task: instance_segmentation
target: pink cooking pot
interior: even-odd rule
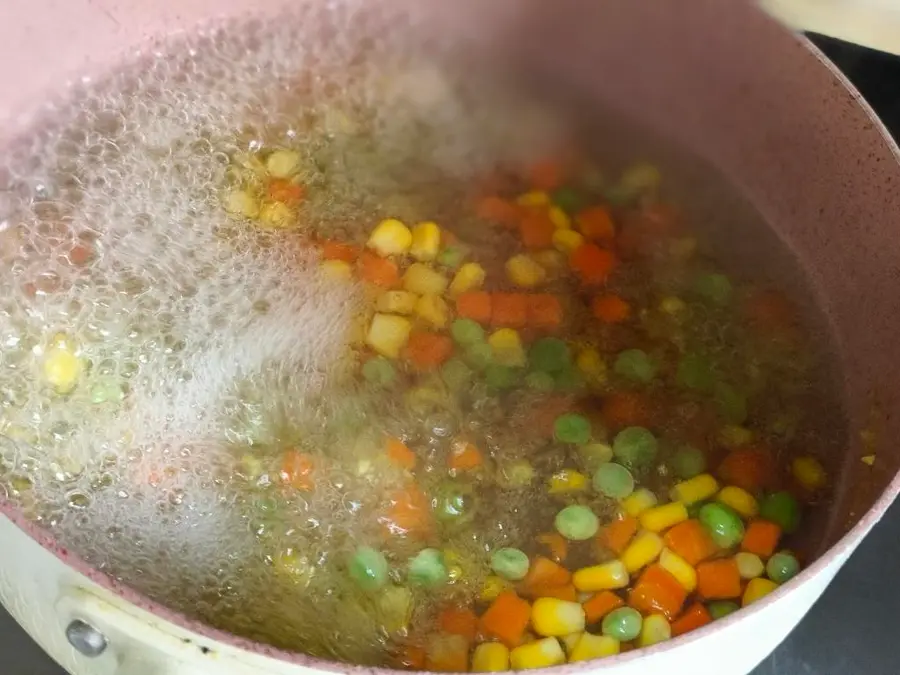
[[[801,619],[899,492],[900,383],[896,365],[900,360],[900,239],[893,230],[900,217],[898,148],[859,95],[817,51],[747,3],[730,0],[632,0],[627,3],[581,3],[576,0],[498,2],[414,3],[407,8],[401,0],[308,0],[349,35],[402,41],[405,26],[438,31],[441,45],[464,41],[468,58],[550,75],[580,95],[581,106],[622,116],[694,152],[738,187],[795,255],[825,316],[836,355],[849,431],[847,443],[829,459],[834,488],[831,504],[819,510],[813,559],[802,574],[750,608],[683,637],[613,658],[556,668],[555,672],[576,673],[734,675],[746,674],[771,651]],[[255,675],[371,671],[282,651],[219,632],[166,609],[92,569],[4,503],[0,520],[0,598],[7,609],[51,656],[74,675]],[[115,0],[31,0],[4,6],[0,34],[0,141],[27,131],[48,100],[84,77],[98,78],[164,36],[195,31],[203,24],[248,16],[264,17],[307,6],[306,0]],[[898,26],[897,17],[873,2],[860,8],[851,37],[888,48],[897,47],[877,26]],[[839,29],[846,3],[817,2],[816,28]],[[801,3],[771,1],[765,4],[794,25],[802,25]],[[740,241],[753,256],[753,236]],[[743,216],[735,210],[735,233]],[[872,465],[859,459],[875,455]]]

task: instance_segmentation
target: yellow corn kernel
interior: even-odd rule
[[[629,572],[624,563],[618,559],[601,564],[579,569],[573,575],[573,583],[578,591],[591,592],[623,588],[627,586],[630,579]]]
[[[563,469],[554,473],[549,480],[549,494],[564,494],[578,492],[585,490],[588,484],[588,477],[584,474],[572,469]]]
[[[660,566],[671,574],[688,593],[693,592],[697,585],[697,575],[695,570],[688,562],[668,548],[664,548],[661,553],[659,559]]]
[[[579,352],[576,358],[576,366],[584,375],[590,384],[601,385],[605,383],[607,379],[607,367],[600,354],[595,348],[585,348]]]
[[[479,289],[483,284],[486,277],[486,273],[482,266],[474,262],[469,262],[462,265],[456,273],[449,287],[449,293],[453,298],[463,293]]]
[[[281,202],[271,202],[263,205],[259,212],[259,223],[268,228],[284,228],[293,224],[295,220],[295,215],[289,206]]]
[[[411,231],[412,239],[409,251],[412,257],[419,261],[426,262],[434,260],[437,256],[440,248],[441,236],[441,232],[439,226],[433,222],[423,222],[416,225]]]
[[[688,480],[677,483],[671,490],[671,499],[688,505],[708,499],[717,493],[719,487],[715,478],[709,474],[701,474]]]
[[[672,316],[676,316],[684,312],[687,307],[686,302],[675,296],[669,296],[662,299],[659,306],[661,311]]]
[[[537,251],[531,254],[532,259],[547,271],[551,277],[557,274],[567,266],[567,256],[560,252],[554,249],[547,249],[545,250]]]
[[[734,555],[734,559],[737,565],[740,576],[746,580],[754,579],[761,576],[765,570],[765,566],[760,557],[755,554],[746,552],[740,552]]]
[[[720,490],[716,497],[716,501],[730,507],[745,519],[750,519],[756,516],[758,512],[758,502],[748,491],[736,486],[726,486]]]
[[[57,393],[62,395],[71,392],[75,387],[81,375],[83,368],[83,364],[81,360],[70,347],[64,343],[47,350],[43,364],[44,379],[54,388]]]
[[[661,614],[653,614],[644,618],[638,640],[638,646],[645,647],[659,643],[672,638],[671,627],[666,617]]]
[[[536,633],[545,637],[559,637],[584,630],[585,624],[585,611],[580,603],[547,597],[536,599],[532,606],[531,624]]]
[[[559,641],[554,637],[549,637],[527,643],[513,649],[510,654],[510,666],[515,670],[543,668],[561,664],[565,662],[565,655]]]
[[[440,295],[425,294],[418,299],[415,306],[415,315],[428,323],[433,327],[439,329],[445,328],[449,322],[451,314],[449,305]]]
[[[306,555],[302,555],[297,551],[290,548],[278,553],[273,560],[275,572],[301,587],[307,587],[311,581],[316,569],[315,565],[310,561]]]
[[[345,261],[335,260],[327,260],[320,263],[320,268],[326,277],[333,280],[346,281],[350,281],[353,276],[353,269],[351,265]]]
[[[584,242],[584,237],[577,231],[569,229],[558,229],[554,232],[552,240],[554,247],[559,251],[568,255],[581,246]]]
[[[503,592],[512,586],[510,582],[496,575],[488,575],[484,580],[480,594],[480,599],[485,602],[489,602],[493,600]]]
[[[367,247],[373,250],[381,256],[400,255],[404,254],[411,248],[413,236],[410,230],[402,221],[395,219],[387,219],[382,221],[374,228],[367,242]]]
[[[643,528],[652,532],[661,532],[675,525],[688,519],[688,513],[685,504],[680,501],[674,501],[667,504],[654,507],[647,510],[640,515],[640,523]]]
[[[408,291],[398,290],[391,290],[380,294],[376,300],[375,307],[378,312],[386,313],[407,315],[412,314],[415,310],[418,299],[417,295]]]
[[[408,629],[413,610],[413,601],[412,592],[408,587],[390,585],[378,595],[377,604],[381,624],[389,633],[398,633]]]
[[[620,652],[620,642],[614,638],[603,635],[596,635],[585,632],[579,638],[570,651],[568,662],[575,662],[601,658],[615,655]]]
[[[574,648],[578,641],[584,633],[580,632],[578,633],[573,633],[563,637],[559,638],[563,646],[567,653],[571,653],[572,649]]]
[[[628,572],[632,574],[654,561],[660,554],[663,548],[663,540],[659,535],[653,532],[643,531],[634,537],[621,556],[621,560]]]
[[[550,197],[545,191],[531,191],[521,195],[516,199],[516,203],[520,206],[533,207],[545,206],[550,204]]]
[[[554,225],[557,230],[564,229],[571,229],[571,219],[563,209],[557,206],[551,206],[548,210],[548,216],[550,220]]]
[[[742,606],[746,606],[766,596],[777,588],[778,584],[768,579],[762,578],[754,578],[749,581],[744,592],[742,599]]]
[[[728,425],[719,430],[718,439],[726,448],[734,449],[752,442],[754,435],[752,431],[744,427],[733,425]]]
[[[644,162],[638,162],[629,166],[623,171],[618,184],[629,193],[636,193],[650,190],[654,190],[659,187],[662,177],[659,168],[652,164]]]
[[[811,456],[802,456],[794,459],[791,464],[791,471],[793,475],[804,488],[811,491],[816,491],[824,487],[826,480],[826,473],[824,468],[820,462],[815,458]]]
[[[274,152],[266,159],[266,169],[270,176],[280,179],[286,179],[296,174],[300,167],[301,158],[298,152],[282,149]]]
[[[399,358],[401,349],[405,346],[412,328],[411,322],[404,317],[388,314],[375,314],[370,325],[366,338],[366,343],[380,354],[389,358]]]
[[[462,580],[465,575],[464,571],[461,565],[455,564],[457,565],[448,565],[447,570],[448,582],[452,584]]]
[[[420,295],[441,295],[448,289],[448,279],[442,274],[434,270],[424,263],[416,262],[411,265],[405,272],[402,280],[403,288],[408,291]]]
[[[637,517],[649,509],[657,505],[658,500],[655,493],[645,488],[641,488],[635,491],[621,502],[621,506],[625,513],[633,517]]]
[[[501,365],[511,367],[516,367],[525,366],[527,359],[519,333],[513,329],[505,328],[496,331],[488,337],[488,343],[492,349],[495,360]]]
[[[227,195],[225,203],[225,208],[227,212],[233,215],[237,215],[252,219],[258,218],[260,207],[258,200],[247,192],[242,190],[233,190]]]
[[[479,644],[475,649],[472,657],[471,670],[474,672],[501,672],[509,669],[510,653],[509,649],[501,643],[495,642]]]
[[[533,288],[545,282],[547,277],[547,273],[545,269],[528,255],[521,254],[514,256],[507,260],[505,267],[508,278],[515,285],[525,288]]]

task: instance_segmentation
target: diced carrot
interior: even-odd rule
[[[796,316],[796,310],[786,296],[776,290],[760,290],[751,294],[743,304],[743,311],[749,321],[759,328],[769,331],[782,331],[793,327]]]
[[[646,568],[629,594],[628,604],[646,615],[658,612],[663,613],[670,622],[680,614],[687,595],[684,588],[673,575],[657,563]]]
[[[456,307],[457,315],[461,318],[467,318],[482,323],[486,323],[490,322],[492,315],[492,298],[489,293],[482,291],[471,291],[459,295],[456,300]]]
[[[322,242],[322,258],[325,260],[337,260],[352,263],[356,261],[360,254],[360,249],[356,246],[342,242],[332,241],[329,240]]]
[[[593,315],[601,321],[611,324],[620,323],[628,319],[631,313],[631,306],[627,302],[617,295],[605,295],[596,297],[593,301],[591,306]]]
[[[617,555],[620,555],[625,549],[637,531],[639,523],[637,518],[630,516],[626,516],[605,526],[598,535],[600,543]]]
[[[571,602],[577,602],[578,591],[572,583],[558,586],[551,586],[523,587],[521,589],[522,594],[528,597],[537,598],[545,597],[554,598]]]
[[[588,239],[592,240],[607,241],[615,240],[615,229],[612,217],[608,209],[602,206],[594,206],[583,210],[576,214],[575,219],[576,224],[581,233]]]
[[[690,519],[678,524],[668,530],[664,536],[665,545],[693,566],[715,554],[718,549],[706,530],[698,520]]]
[[[612,393],[604,397],[601,409],[601,416],[606,426],[614,431],[631,426],[652,426],[652,410],[650,402],[646,396],[637,392],[622,391]]]
[[[579,277],[583,284],[590,286],[604,284],[617,265],[617,259],[613,253],[592,243],[584,243],[571,253],[569,260],[570,265]]]
[[[394,437],[388,437],[386,450],[388,458],[397,466],[406,469],[413,469],[416,463],[416,455],[411,451],[409,447],[400,440]]]
[[[531,165],[528,170],[528,180],[530,185],[533,189],[545,191],[551,191],[556,189],[561,186],[565,179],[568,164],[565,160],[558,158],[546,158]]]
[[[498,327],[515,328],[522,328],[526,326],[528,317],[527,313],[528,299],[527,294],[511,293],[493,293],[491,300],[491,324]]]
[[[477,446],[470,442],[461,440],[453,443],[448,460],[448,466],[451,470],[464,471],[477,468],[483,464],[484,460],[484,456]]]
[[[702,603],[696,602],[684,611],[671,625],[672,636],[676,637],[699,628],[711,622],[712,618],[709,612]]]
[[[475,207],[475,212],[478,217],[496,224],[511,228],[516,226],[522,216],[522,209],[515,204],[499,197],[495,196],[483,197],[478,201]]]
[[[384,514],[377,519],[388,534],[398,536],[407,536],[415,538],[425,538],[433,531],[433,523],[429,499],[416,485],[411,485],[406,488],[395,492],[389,497],[387,509]]]
[[[531,209],[521,221],[519,225],[519,231],[522,242],[527,249],[537,250],[547,249],[553,246],[553,236],[555,229],[554,225],[546,211],[540,211]]]
[[[559,328],[562,323],[563,315],[562,305],[556,296],[549,294],[531,294],[527,296],[527,322],[530,327],[546,330],[555,330]]]
[[[93,256],[93,250],[91,246],[86,243],[82,242],[81,243],[74,245],[67,255],[68,261],[72,264],[78,266],[86,264]]]
[[[441,631],[448,634],[464,636],[469,642],[474,642],[478,627],[478,618],[471,609],[459,607],[450,607],[441,611],[438,617],[438,625]]]
[[[764,560],[768,559],[774,553],[782,534],[780,526],[769,521],[759,519],[751,522],[747,527],[741,545],[741,550],[755,554]]]
[[[571,582],[571,572],[564,567],[543,556],[536,556],[531,563],[528,572],[521,583],[524,588],[533,589],[564,586]]]
[[[359,262],[360,277],[362,280],[384,288],[393,288],[399,285],[400,279],[400,274],[399,269],[396,263],[389,259],[381,257],[369,251],[365,251],[360,255]]]
[[[470,644],[466,639],[461,636],[456,635],[438,634],[431,639],[426,654],[426,669],[435,672],[449,672],[453,673],[464,672],[468,671],[468,655]]]
[[[496,638],[511,648],[518,646],[522,639],[529,624],[531,611],[530,604],[512,591],[503,591],[493,602],[480,619],[480,629],[489,637]]]
[[[588,623],[595,623],[599,621],[609,613],[625,604],[623,599],[617,594],[609,590],[605,590],[596,593],[590,598],[582,604],[585,614]]]
[[[453,352],[453,341],[449,336],[442,334],[426,331],[414,331],[410,335],[403,354],[413,365],[417,369],[422,371],[436,369],[451,357]]]
[[[552,559],[558,563],[562,563],[566,560],[568,553],[568,541],[558,533],[554,532],[548,532],[540,535],[536,538],[538,542],[542,544],[548,548]]]
[[[280,472],[280,476],[283,482],[297,489],[307,491],[312,490],[314,486],[313,474],[314,468],[314,461],[310,455],[296,450],[289,450],[283,455]]]
[[[398,666],[411,670],[424,670],[426,663],[426,652],[424,648],[418,645],[407,644],[402,646],[394,660]]]
[[[734,558],[723,558],[702,563],[697,566],[697,588],[699,595],[705,599],[732,599],[741,596],[741,578],[737,563]]]
[[[723,459],[718,468],[717,475],[725,484],[738,486],[752,493],[756,493],[773,486],[777,473],[776,462],[771,452],[767,448],[756,446],[745,446],[732,451]]]
[[[267,191],[269,197],[275,201],[291,205],[299,204],[303,199],[305,195],[305,188],[288,180],[280,179],[274,179],[269,183]]]

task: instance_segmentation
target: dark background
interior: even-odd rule
[[[896,573],[900,565],[900,501],[875,528],[802,623],[752,675],[900,675],[900,641],[896,625],[900,614],[900,583],[896,583]],[[814,40],[854,83],[896,136],[900,139],[900,59],[836,41],[815,36]],[[22,632],[11,618],[0,607],[0,674],[5,675],[63,675],[62,671]]]

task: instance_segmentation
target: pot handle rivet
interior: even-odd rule
[[[69,624],[66,629],[66,636],[68,641],[73,648],[84,656],[91,657],[96,657],[102,654],[106,649],[108,645],[107,638],[98,630],[86,622],[76,619]]]

